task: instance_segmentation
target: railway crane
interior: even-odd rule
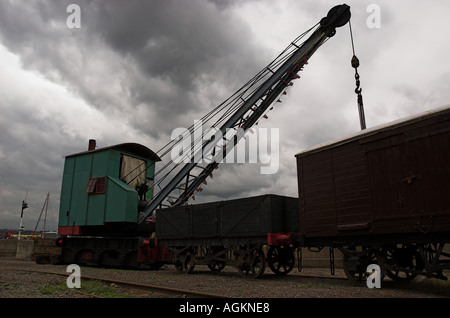
[[[90,140],[88,151],[66,156],[65,160],[59,213],[58,244],[62,248],[59,260],[64,263],[97,264],[112,266],[145,264],[158,266],[169,257],[170,251],[157,244],[158,237],[154,237],[160,215],[155,212],[184,206],[222,161],[245,135],[267,112],[292,83],[311,57],[327,40],[335,35],[336,29],[348,23],[351,16],[349,5],[344,4],[333,7],[318,23],[295,39],[282,53],[224,102],[212,110],[201,119],[202,124],[211,124],[210,128],[193,139],[188,153],[183,153],[178,163],[172,156],[164,166],[155,171],[155,163],[174,153],[183,138],[174,139],[156,153],[141,144],[129,143],[96,149],[95,140]],[[196,136],[199,129],[195,122],[186,132]],[[207,131],[219,132],[211,137],[207,136]],[[178,253],[184,257],[182,263],[186,263],[186,254]],[[205,160],[205,154],[211,154],[210,160]]]
[[[370,264],[379,266],[379,277],[386,275],[395,280],[408,282],[418,275],[445,279],[444,270],[450,269],[450,253],[444,248],[450,241],[450,169],[449,129],[450,107],[446,107],[400,121],[366,130],[357,59],[353,48],[352,65],[355,71],[357,101],[362,132],[341,140],[313,148],[296,155],[299,197],[293,198],[269,194],[255,197],[188,205],[189,201],[222,161],[254,125],[270,111],[319,47],[336,34],[336,29],[350,23],[350,7],[344,4],[333,7],[317,24],[294,40],[281,54],[230,97],[157,152],[139,144],[129,143],[100,148],[90,141],[88,151],[66,156],[62,184],[58,227],[60,254],[45,255],[46,245],[37,259],[38,263],[46,258],[51,262],[139,267],[144,265],[156,268],[165,263],[172,263],[179,272],[191,273],[196,264],[206,265],[213,271],[220,271],[227,265],[234,265],[242,275],[254,278],[262,276],[267,265],[278,275],[287,275],[297,263],[300,269],[302,248],[322,249],[329,246],[330,268],[334,274],[334,248],[339,249],[343,255],[345,273],[350,279],[365,280]],[[171,157],[161,169],[155,170],[155,164],[167,155]],[[202,125],[207,123],[210,129],[203,131]]]
[[[343,4],[332,8],[326,17],[322,18],[318,24],[297,38],[271,63],[222,104],[207,116],[219,113],[219,118],[212,127],[221,133],[220,137],[228,134],[226,145],[222,145],[223,141],[214,136],[210,139],[198,138],[193,142],[192,149],[194,154],[189,162],[178,168],[178,172],[166,183],[161,182],[158,186],[161,190],[146,203],[145,208],[139,216],[138,223],[142,223],[152,216],[158,207],[183,205],[187,202],[217,167],[219,162],[216,158],[224,158],[245,134],[265,113],[273,103],[277,101],[280,95],[291,85],[293,80],[299,78],[298,74],[308,62],[311,57],[322,44],[336,33],[336,28],[345,25],[349,20],[351,15],[349,5]],[[215,157],[208,163],[201,159],[211,151]],[[306,41],[304,38],[313,28],[316,28]],[[196,129],[195,124],[189,129],[192,133]],[[173,149],[175,141],[166,148]],[[175,169],[167,168],[171,172]],[[165,180],[167,175],[160,179]],[[230,131],[235,132],[230,136]],[[166,150],[166,155],[170,152]]]

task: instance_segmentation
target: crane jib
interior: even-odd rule
[[[288,59],[276,70],[271,70],[272,74],[256,91],[245,100],[241,107],[236,110],[220,128],[220,130],[224,135],[228,129],[236,127],[239,123],[243,123],[241,127],[246,130],[250,129],[264,113],[264,112],[276,99],[296,76],[311,56],[327,39],[335,34],[335,28],[345,25],[350,20],[350,7],[344,4],[335,7],[330,10],[327,16],[321,19],[320,24],[310,37],[300,46],[295,45],[296,49]],[[183,167],[170,181],[147,205],[144,210],[138,218],[138,223],[144,222],[162,203],[179,184],[189,175],[191,171],[198,163],[193,160]],[[188,185],[187,181],[184,191],[172,205],[180,205],[186,202],[195,190],[217,166],[217,162],[212,162],[202,169],[204,170]],[[219,141],[213,138],[203,144],[202,148],[197,151],[193,158],[199,158],[198,153],[202,154],[210,152],[216,146]],[[236,145],[242,134],[236,133],[236,137],[233,142],[228,144],[225,152]],[[244,116],[260,101],[257,110],[244,120]]]

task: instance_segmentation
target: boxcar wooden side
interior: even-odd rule
[[[370,235],[391,235],[441,233],[448,236],[450,232],[450,107],[446,106],[423,114],[364,131],[348,138],[316,147],[296,155],[298,175],[300,218],[300,234],[306,238],[334,238]]]

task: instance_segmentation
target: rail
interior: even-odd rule
[[[122,286],[129,287],[136,289],[147,290],[154,291],[159,293],[190,297],[211,298],[233,298],[228,296],[201,292],[189,290],[172,288],[155,285],[145,284],[133,282],[119,280],[109,279],[99,277],[82,275],[81,279],[102,281],[103,282],[111,283]],[[70,273],[65,273],[48,271],[28,269],[12,268],[10,269],[12,270],[29,272],[63,276],[68,277],[72,274]],[[90,295],[83,293],[87,296],[96,296],[94,295]]]

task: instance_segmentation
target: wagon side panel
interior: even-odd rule
[[[394,234],[422,235],[432,233],[450,233],[450,107],[442,110],[396,123],[298,154],[297,161],[301,235],[313,238]]]
[[[376,215],[374,220],[378,233],[412,233],[416,232],[422,233],[450,231],[450,114],[426,119],[401,128],[395,134],[388,137],[384,135],[364,141],[371,170],[370,176],[374,191],[373,192]]]
[[[366,157],[358,142],[353,142],[337,148],[304,156],[297,157],[301,234],[308,236],[334,236],[343,233],[355,233],[370,229],[372,225],[372,214],[373,210],[370,185],[368,181],[368,169]]]

